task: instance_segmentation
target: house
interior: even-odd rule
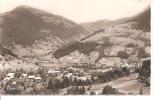
[[[63,74],[68,74],[68,71],[63,71]]]
[[[38,76],[38,77],[33,78],[36,80],[41,80],[41,77]]]
[[[11,83],[15,85],[17,84],[14,80],[14,82]]]
[[[48,74],[54,73],[54,70],[50,69],[48,70]]]
[[[15,73],[8,73],[6,77],[11,78],[9,79],[13,79],[15,77]]]
[[[22,79],[23,78],[27,78],[27,74],[21,74]]]
[[[70,73],[69,73],[65,76],[68,78],[69,78],[74,74]]]
[[[43,79],[39,76],[37,76],[34,78],[37,83],[41,82],[41,79]]]
[[[107,72],[111,70],[108,68],[106,69],[104,69],[100,72],[104,72],[102,73]]]
[[[19,94],[21,92],[18,87],[16,83],[17,82],[12,82],[11,84],[7,86],[7,88],[6,93],[9,94]]]
[[[87,78],[83,76],[84,77],[77,77],[78,80],[85,81],[87,80]]]
[[[75,76],[79,76],[79,73],[74,73]]]
[[[27,78],[31,80],[35,79],[35,75],[29,75]]]
[[[61,72],[59,71],[54,70],[50,69],[48,70],[48,74],[53,74],[59,76]]]
[[[12,79],[8,77],[7,77],[3,79],[5,80],[3,81],[7,81]]]
[[[119,66],[122,68],[125,67],[129,68],[129,64],[127,63],[125,63]]]

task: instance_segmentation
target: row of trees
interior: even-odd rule
[[[108,82],[113,80],[114,79],[120,78],[121,77],[126,76],[130,74],[130,70],[126,67],[121,68],[123,69],[116,69],[108,71],[103,73],[104,72],[97,73],[98,77],[98,79],[94,80],[93,76],[92,79],[92,81],[98,83],[96,82],[100,83],[98,82],[103,83]]]
[[[86,93],[86,90],[83,85],[82,87],[75,86],[75,87],[68,88],[67,91],[67,95],[71,95],[69,94],[74,95],[82,95]]]
[[[120,91],[119,93],[117,89],[112,87],[113,86],[107,85],[103,88],[102,93],[99,94],[104,95],[114,95],[121,94]]]
[[[82,87],[74,86],[76,87],[71,87],[67,89],[67,94],[70,95],[82,95],[86,94],[86,90],[83,85]],[[101,95],[117,95],[119,94],[122,95],[120,94],[124,95],[124,94],[120,92],[115,88],[111,87],[113,86],[107,85],[103,88],[103,89],[101,93],[98,94]],[[90,95],[95,95],[97,94],[93,91],[90,91]]]
[[[72,78],[69,78],[65,77],[61,80],[54,78],[53,80],[53,78],[49,80],[48,85],[48,87],[47,88],[51,90],[56,91],[56,90],[68,87],[73,86],[84,86],[91,85],[92,84],[91,80],[87,79],[86,81],[75,78],[73,81]]]
[[[75,41],[77,42],[74,42],[63,47],[57,50],[53,53],[54,57],[58,59],[59,58],[69,54],[74,51],[77,50],[82,53],[87,54],[88,54],[95,49],[96,46],[98,46],[98,43],[93,41],[89,42],[81,42]]]

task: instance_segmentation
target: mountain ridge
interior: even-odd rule
[[[150,15],[151,17],[150,7],[146,7],[144,11],[140,12],[140,13],[135,15],[131,17],[123,18],[111,21],[112,20],[100,20],[93,22],[82,23],[79,25],[83,25],[82,26],[90,31],[96,31],[101,29],[105,29],[111,27],[121,24],[128,22],[137,21],[139,22],[136,28],[141,29],[145,31],[150,31]],[[142,17],[139,17],[140,16]]]
[[[0,27],[1,29],[1,33],[3,33],[3,39],[6,40],[13,41],[17,43],[24,44],[32,44],[34,41],[35,40],[41,39],[45,37],[50,35],[58,37],[61,39],[66,40],[73,40],[73,39],[77,37],[77,38],[88,33],[88,31],[86,30],[81,26],[72,21],[65,18],[61,16],[52,14],[38,9],[26,6],[20,6],[9,12],[5,13],[1,19],[3,20],[1,23]],[[72,39],[71,38],[72,36]],[[4,39],[5,38],[7,39]]]

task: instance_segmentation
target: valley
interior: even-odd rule
[[[151,42],[150,35],[151,37],[150,28],[150,9],[148,8],[139,14],[129,18],[124,18],[113,21],[103,20],[102,21],[83,23],[79,24],[61,16],[57,15],[38,9],[26,6],[19,6],[13,10],[4,14],[0,14],[0,93],[8,95],[10,94],[31,95],[150,95],[150,71]]]

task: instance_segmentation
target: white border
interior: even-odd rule
[[[83,100],[83,99],[86,100],[84,99],[89,100],[95,100],[93,99],[98,100],[98,99],[101,100],[153,100],[153,84],[152,86],[153,82],[153,74],[151,71],[151,95],[149,96],[3,96],[2,95],[1,100],[80,100],[78,99]],[[151,28],[151,55],[153,54],[153,47],[152,49],[153,43],[153,35],[152,30],[153,32],[153,28],[152,26]],[[153,71],[153,66],[152,62],[153,56],[151,56],[151,70]],[[153,23],[153,18],[151,18],[151,27],[152,25]],[[153,0],[151,3],[151,8],[153,8]],[[151,10],[151,16],[153,16],[153,10]]]

